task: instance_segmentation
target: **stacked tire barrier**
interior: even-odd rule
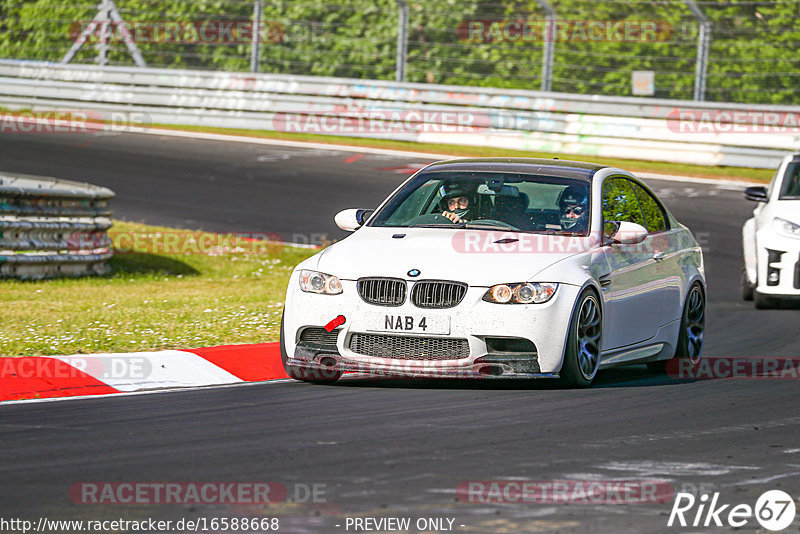
[[[800,151],[800,107],[697,102],[633,97],[611,97],[534,91],[272,74],[70,65],[26,61],[0,60],[0,107],[46,111],[77,110],[106,126],[151,128],[153,124],[166,124],[270,130],[501,148],[597,157],[651,160],[706,165],[775,168],[786,154]],[[437,124],[447,113],[456,126]],[[471,128],[460,128],[465,118]]]
[[[0,278],[39,279],[66,276],[102,275],[109,272],[108,261],[114,252],[107,231],[112,225],[108,204],[114,193],[106,188],[84,183],[36,176],[1,173],[0,178]]]

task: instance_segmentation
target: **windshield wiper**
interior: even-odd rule
[[[467,223],[464,227],[467,229],[490,230],[502,230],[516,232],[521,231],[516,228],[512,226],[508,225],[485,224],[475,223]]]
[[[467,225],[467,223],[430,223],[428,224],[416,224],[405,226],[408,228],[465,228]]]

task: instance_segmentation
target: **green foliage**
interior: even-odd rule
[[[631,72],[637,70],[655,70],[656,98],[692,99],[699,25],[682,0],[550,0],[562,25],[553,44],[555,56],[552,90],[563,92],[631,96]],[[533,89],[540,89],[544,38],[502,34],[515,23],[543,26],[544,13],[536,0],[501,0],[494,2],[467,0],[409,0],[409,38],[407,79],[414,82]],[[263,19],[268,29],[262,48],[260,70],[267,72],[381,79],[394,79],[398,12],[395,0],[264,0]],[[712,23],[706,96],[708,100],[786,104],[800,103],[795,86],[800,74],[800,60],[795,52],[800,42],[800,2],[708,0],[700,5]],[[96,2],[67,3],[62,0],[4,0],[0,5],[0,57],[59,61],[70,48],[75,32],[95,16]],[[250,64],[250,46],[246,39],[234,43],[142,41],[138,45],[149,66],[247,71]],[[130,22],[251,21],[252,0],[116,0],[124,19]],[[613,25],[656,23],[656,38],[620,39]],[[110,64],[133,64],[123,42],[113,41],[109,55]],[[588,38],[582,28],[595,20],[613,28],[605,39]],[[97,54],[93,43],[87,43],[73,61],[79,63],[93,63]],[[471,35],[469,22],[479,22],[486,33]]]
[[[623,178],[617,178],[605,181],[603,188],[603,211],[604,221],[631,222],[638,224],[646,228],[647,226],[641,211],[639,203],[632,189],[629,181]],[[608,229],[605,230],[608,236]]]

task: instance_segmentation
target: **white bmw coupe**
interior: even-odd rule
[[[757,309],[771,308],[783,300],[800,299],[800,154],[785,156],[768,189],[759,185],[745,189],[745,198],[759,203],[754,212],[754,217],[747,220],[743,228],[743,251],[745,266],[742,282],[742,295],[745,300],[754,300]]]
[[[377,376],[492,378],[558,378],[571,386],[588,386],[601,368],[645,362],[654,370],[664,370],[665,362],[675,357],[696,365],[702,353],[705,320],[706,290],[702,252],[691,232],[674,218],[648,187],[627,171],[595,164],[560,160],[488,158],[445,161],[429,165],[405,181],[375,210],[349,209],[335,216],[337,226],[354,233],[299,264],[290,276],[281,328],[281,351],[285,368],[290,377],[311,382],[331,382],[351,371]]]

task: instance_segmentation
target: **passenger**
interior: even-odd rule
[[[586,192],[574,186],[569,186],[562,191],[558,200],[560,215],[560,222],[563,230],[575,233],[582,234],[588,232],[589,222],[589,214],[588,197]]]
[[[528,229],[532,222],[530,217],[527,213],[529,202],[529,198],[527,194],[522,192],[517,192],[517,196],[503,195],[497,195],[495,202],[495,207],[494,218],[499,221],[504,222],[518,229]]]

